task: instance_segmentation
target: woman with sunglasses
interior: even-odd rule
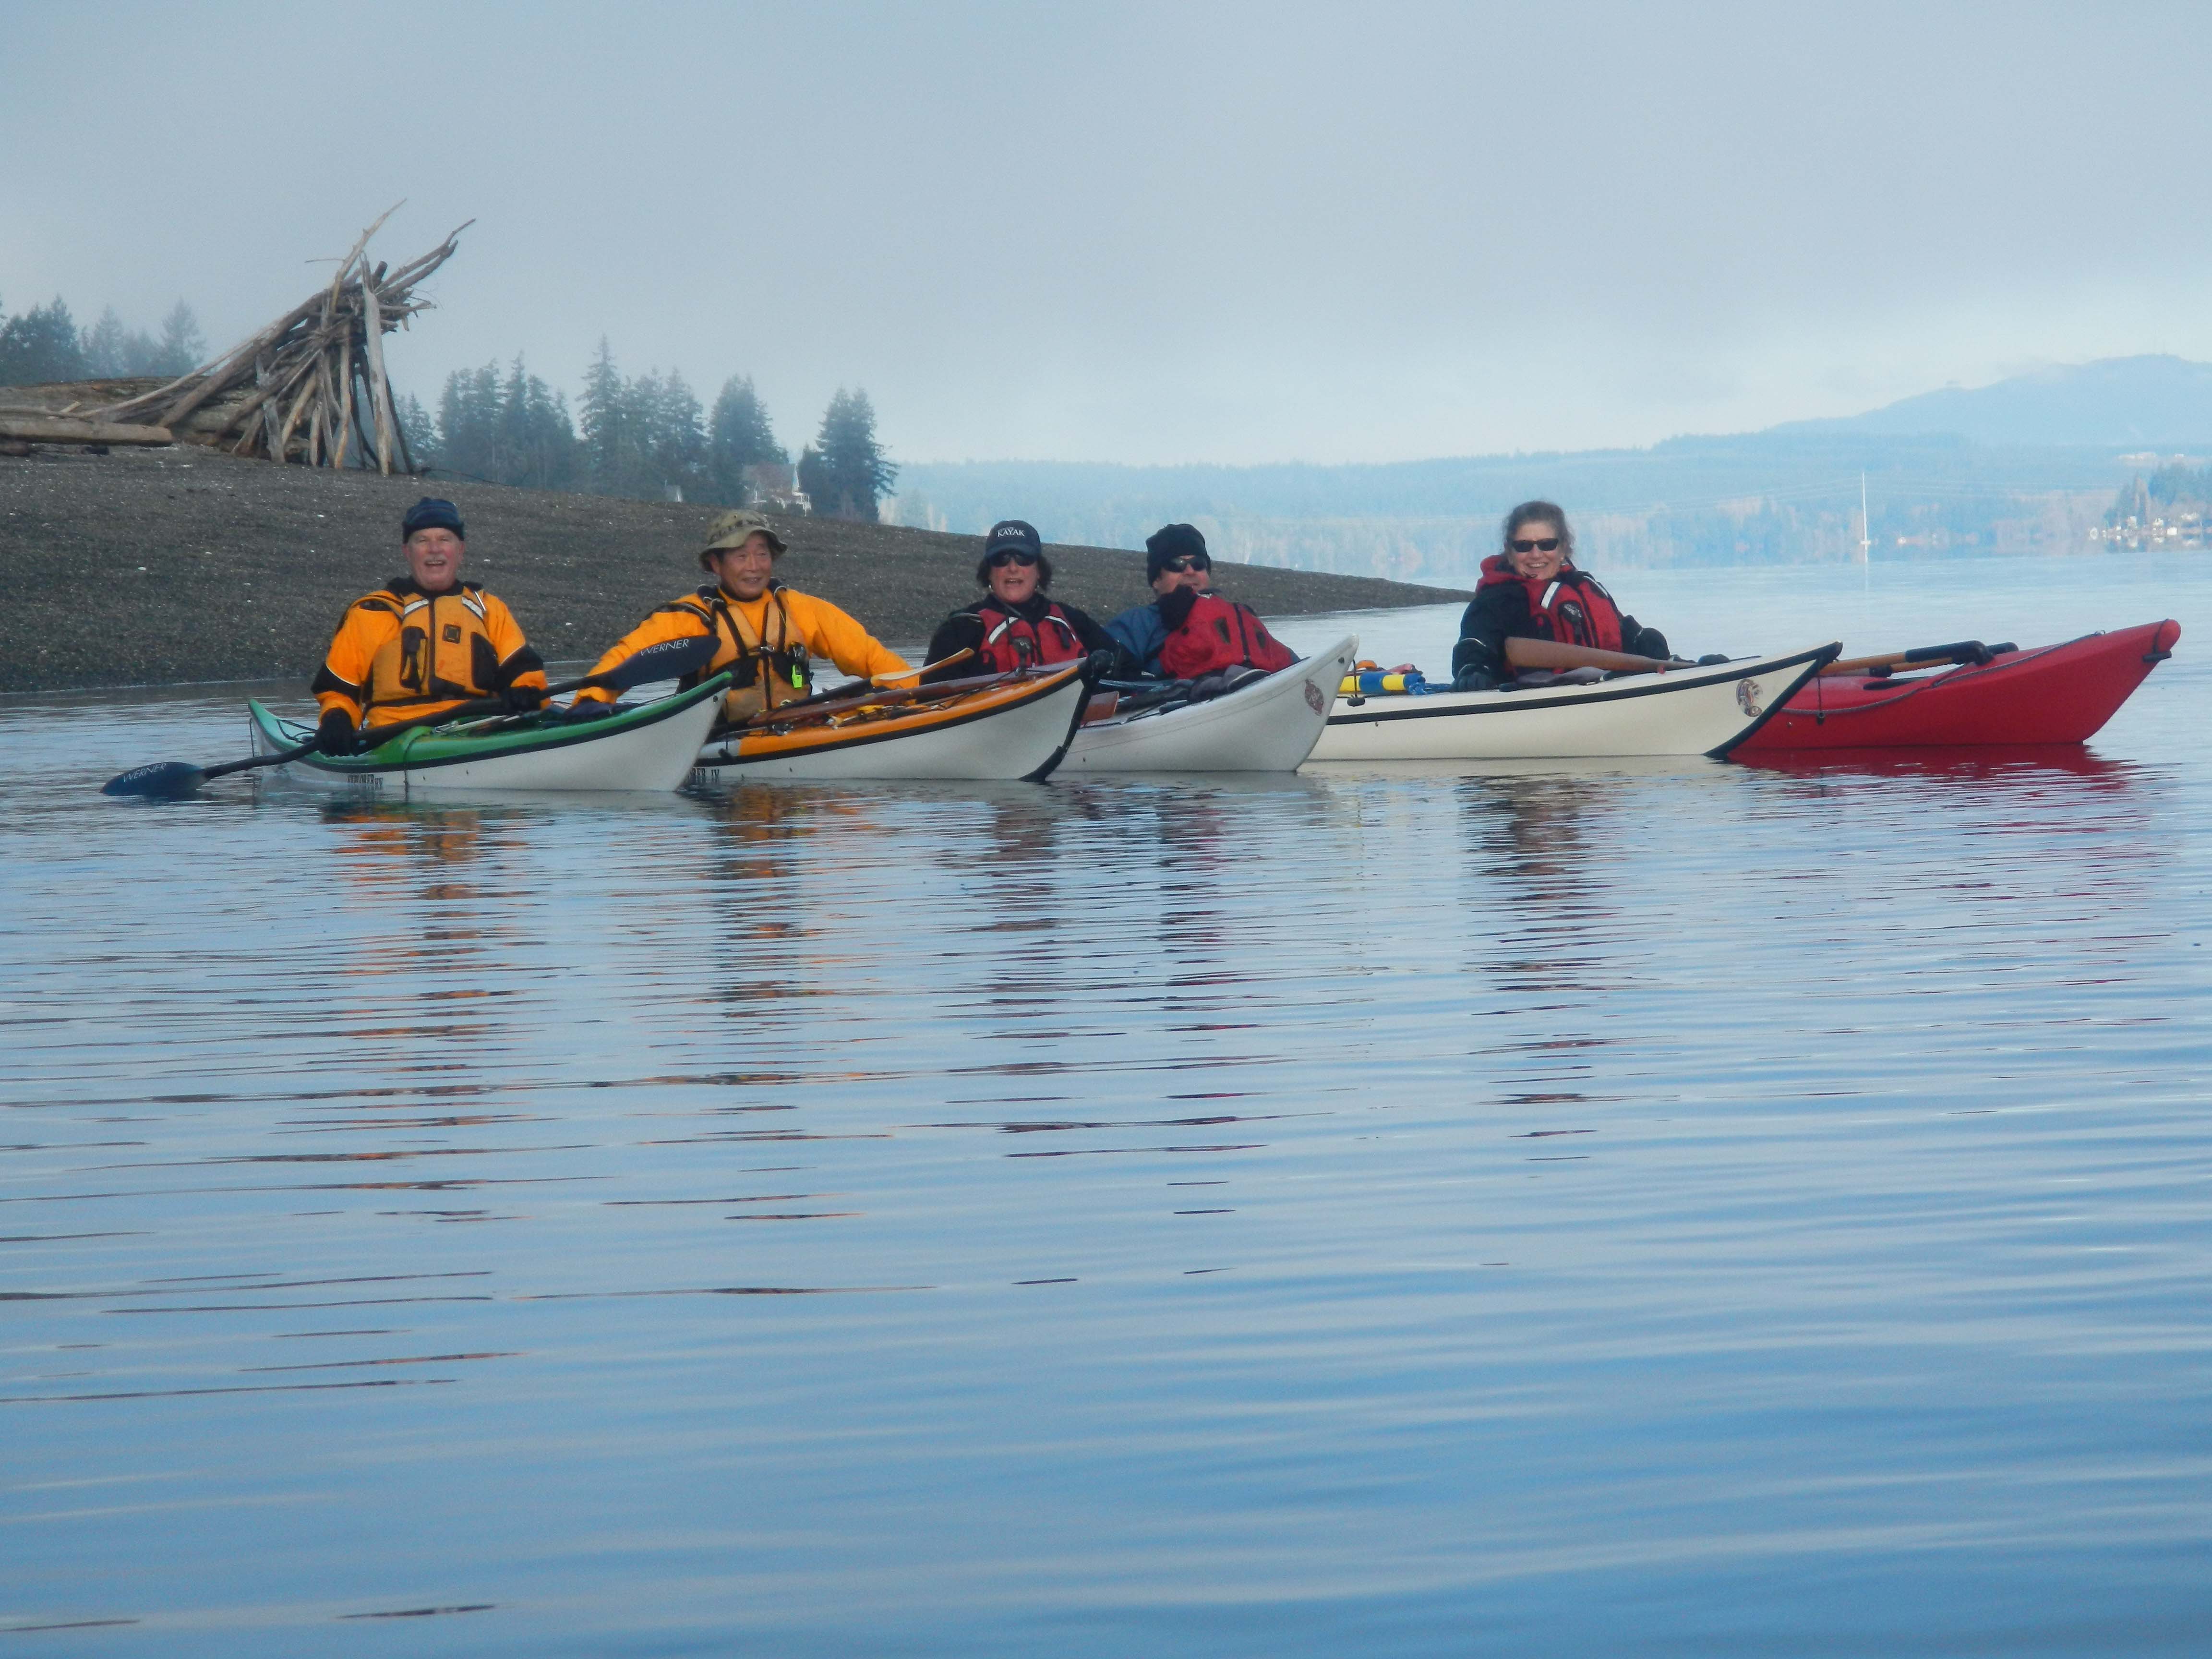
[[[1116,642],[1085,612],[1046,598],[1053,571],[1036,530],[1024,520],[1005,520],[994,525],[988,534],[975,579],[988,591],[977,602],[949,616],[932,636],[926,659],[933,664],[969,651],[973,656],[922,676],[927,681],[1068,662],[1099,651],[1114,654],[1117,674],[1127,669]]]
[[[1563,510],[1547,501],[1530,501],[1514,507],[1505,520],[1501,551],[1484,560],[1474,599],[1467,608],[1452,659],[1455,690],[1486,690],[1514,678],[1516,672],[1505,659],[1505,641],[1510,638],[1540,639],[1664,659],[1671,655],[1665,636],[1623,613],[1602,585],[1573,565],[1574,542]]]

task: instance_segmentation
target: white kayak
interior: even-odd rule
[[[726,732],[697,750],[692,781],[719,786],[753,780],[793,781],[1042,780],[1060,762],[1090,696],[1090,674],[1081,660],[1045,670],[941,684],[921,690],[871,696],[865,692],[790,711],[789,718]]]
[[[1311,757],[1315,762],[1520,759],[1695,755],[1721,759],[1764,724],[1841,648],[1832,644],[1793,653],[1569,684],[1428,695],[1339,697]]]
[[[532,716],[464,722],[447,726],[411,729],[364,753],[341,757],[311,754],[262,773],[269,781],[379,798],[431,793],[601,791],[668,793],[683,784],[716,714],[728,677],[718,675],[696,688],[586,723]],[[255,754],[279,753],[310,740],[315,727],[278,718],[257,702],[249,701],[249,728]]]
[[[1310,658],[1203,702],[1173,701],[1107,717],[1079,728],[1060,769],[1062,773],[1212,772],[1291,772],[1304,762],[1322,735],[1336,690],[1356,658],[1358,641],[1354,635]]]

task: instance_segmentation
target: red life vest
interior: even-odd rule
[[[999,605],[994,599],[985,599],[974,607],[984,627],[983,637],[975,650],[980,672],[996,673],[1010,672],[1028,667],[1067,661],[1088,654],[1073,625],[1057,604],[1048,604],[1044,616],[1034,622]]]
[[[1210,592],[1200,592],[1182,623],[1170,633],[1159,653],[1160,665],[1171,676],[1182,679],[1196,678],[1224,668],[1246,665],[1272,672],[1295,664],[1298,658],[1273,638],[1255,611],[1244,605]]]
[[[1624,650],[1620,613],[1607,591],[1591,576],[1570,566],[1546,582],[1522,578],[1510,569],[1501,555],[1493,555],[1483,562],[1481,586],[1518,581],[1525,588],[1530,619],[1558,642],[1615,652]]]

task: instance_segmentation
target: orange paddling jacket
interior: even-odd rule
[[[724,718],[733,722],[809,695],[812,686],[812,658],[825,657],[848,675],[881,675],[902,672],[908,665],[878,642],[855,620],[830,603],[773,583],[760,599],[744,602],[711,583],[653,611],[593,664],[592,674],[605,673],[643,648],[671,640],[714,637],[719,649],[708,667],[680,682],[687,688],[727,670],[733,684],[725,698]],[[617,693],[588,687],[578,693],[578,701],[611,701]]]
[[[358,728],[369,729],[440,713],[469,701],[500,696],[513,685],[545,687],[542,661],[503,603],[474,582],[463,582],[434,595],[402,576],[349,606],[311,689],[323,714],[342,708]]]

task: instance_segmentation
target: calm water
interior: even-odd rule
[[[1620,576],[1624,601],[1690,650],[2053,638],[2175,614],[2183,645],[2086,755],[1771,773],[1697,762],[1454,775],[744,791],[726,798],[332,810],[224,786],[173,806],[109,802],[93,786],[136,761],[244,753],[236,694],[0,701],[12,782],[1,809],[0,1622],[24,1652],[1076,1655],[2184,1653],[2212,1642],[2212,1129],[2206,1125],[2207,692],[2212,583],[2197,568],[2075,560],[1856,575]],[[1370,655],[1444,663],[1449,614],[1358,618]]]

